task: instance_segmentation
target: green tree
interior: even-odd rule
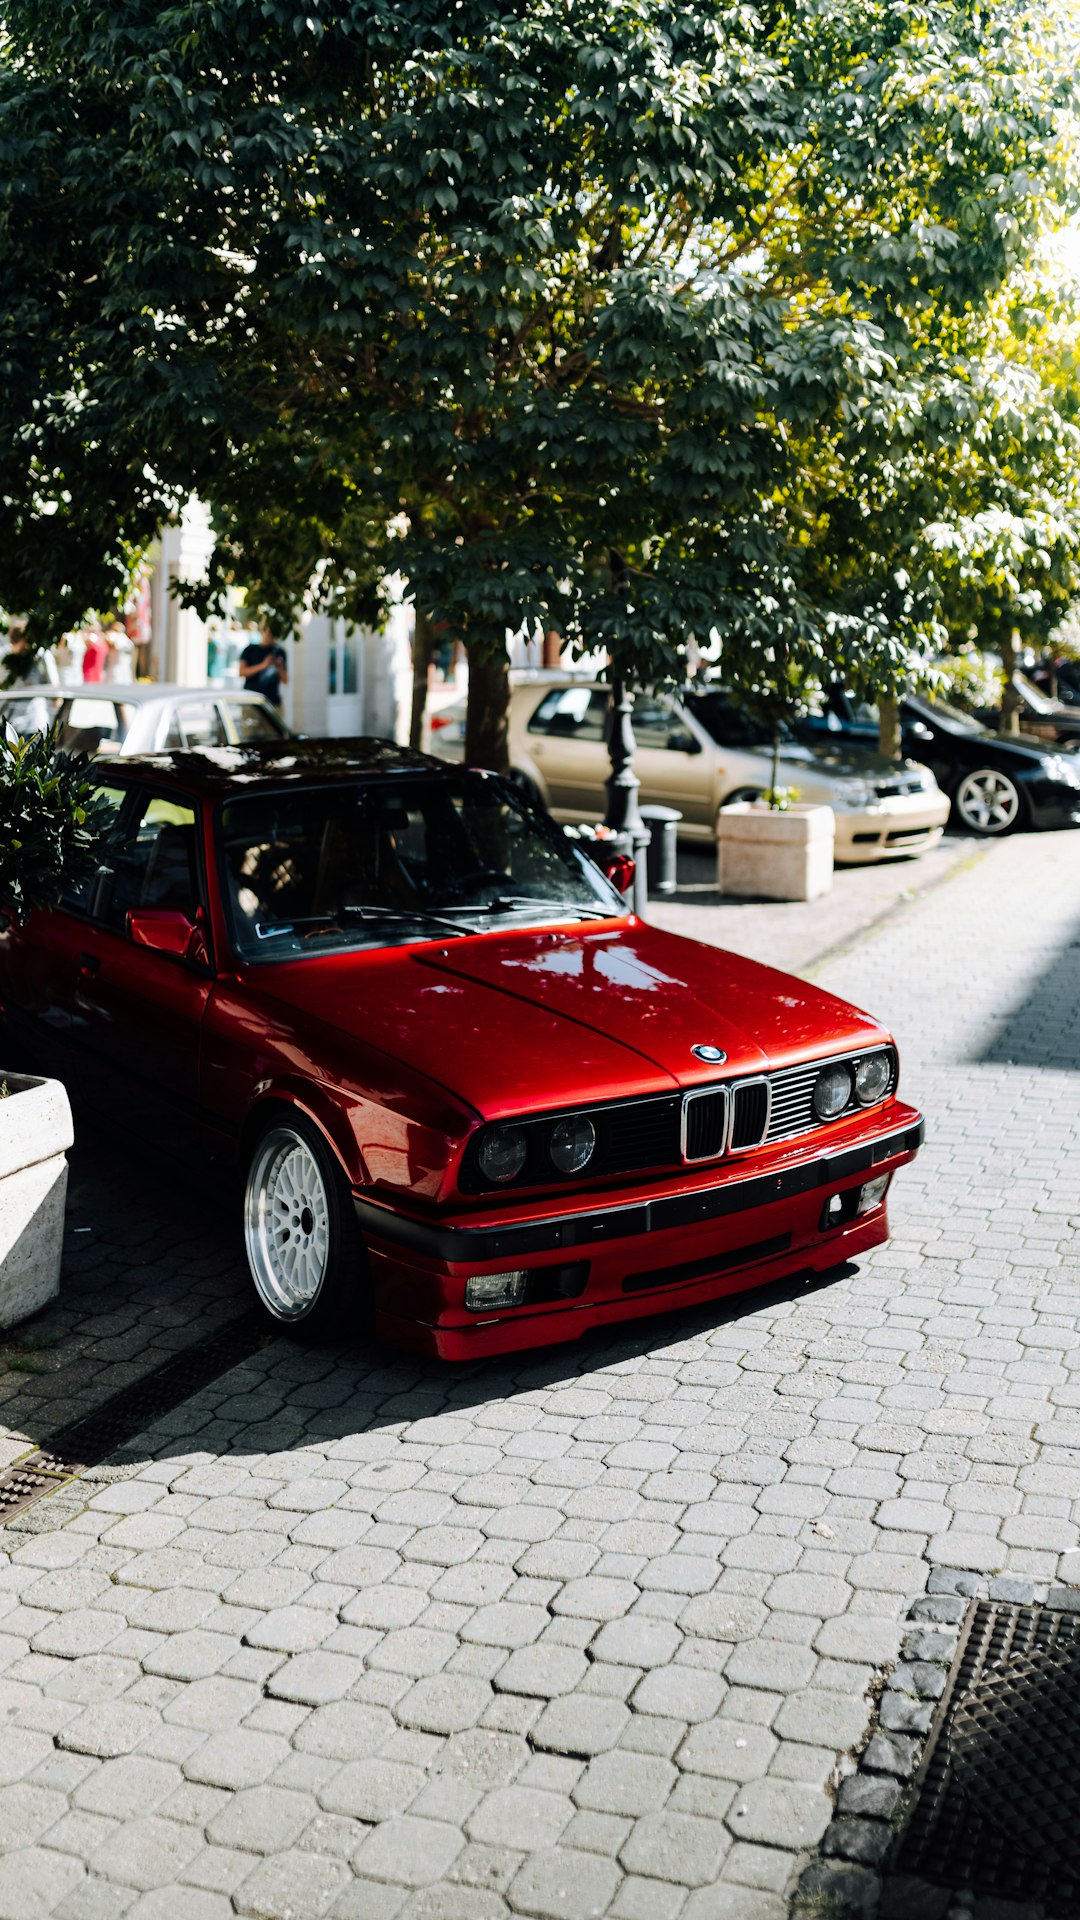
[[[423,0],[313,0],[302,14],[283,1],[9,0],[0,108],[0,599],[29,610],[39,636],[107,593],[121,555],[193,489],[209,502],[221,537],[211,583],[239,574],[283,620],[310,589],[344,608],[370,609],[381,569],[405,573],[422,616],[449,621],[471,654],[469,757],[505,762],[506,630],[530,619],[611,651],[620,671],[645,682],[677,671],[688,631],[719,643],[728,677],[763,696],[815,667],[859,661],[884,687],[898,680],[921,605],[885,568],[836,584],[820,561],[822,448],[833,450],[840,483],[873,454],[884,412],[937,324],[981,307],[1004,281],[1058,185],[1067,81],[1050,9],[954,0],[778,0],[770,6],[613,0],[443,8]]]

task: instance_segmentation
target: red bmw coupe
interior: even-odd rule
[[[182,1136],[238,1164],[243,1179],[243,1232],[253,1285],[265,1310],[282,1328],[341,1330],[358,1306],[381,1336],[455,1360],[572,1339],[589,1327],[715,1299],[793,1273],[824,1271],[885,1240],[888,1183],[922,1143],[921,1116],[897,1098],[898,1060],[892,1037],[867,1015],[788,975],[642,924],[601,871],[507,783],[378,741],[272,743],[125,759],[102,771],[117,817],[116,850],[90,886],[0,937],[0,996],[5,1024],[47,1068],[91,1071],[96,1101],[168,1148]]]

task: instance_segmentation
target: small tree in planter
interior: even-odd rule
[[[811,660],[800,665],[780,639],[772,651],[773,657],[739,692],[745,707],[767,727],[771,741],[770,785],[760,799],[740,802],[721,808],[717,824],[717,884],[721,892],[789,900],[811,900],[832,887],[835,821],[831,807],[799,802],[798,789],[779,785],[782,724],[795,713],[806,680],[817,663]]]
[[[31,911],[54,906],[63,894],[93,878],[114,823],[111,806],[94,792],[88,760],[59,751],[55,732],[20,738],[0,738],[0,913],[5,917],[0,945],[10,936],[12,925]],[[66,1093],[60,1082],[10,1073],[0,1076],[0,1327],[7,1327],[41,1308],[58,1291],[67,1177],[66,1151],[72,1140],[71,1111]]]

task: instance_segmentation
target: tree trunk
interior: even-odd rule
[[[417,607],[415,613],[413,643],[413,677],[409,743],[412,749],[420,749],[423,733],[423,724],[427,701],[429,675],[433,652],[433,628],[428,616]]]
[[[1016,634],[1014,630],[1002,643],[1002,656],[1004,679],[1000,727],[999,731],[1004,734],[1018,734],[1020,730],[1020,696],[1013,684],[1013,676],[1017,667]]]
[[[508,727],[509,689],[509,664],[501,630],[485,630],[474,627],[465,640],[470,669],[466,723],[465,764],[503,773],[509,772]]]
[[[901,735],[899,701],[893,696],[879,697],[879,726],[878,749],[880,754],[889,759],[897,759],[901,753]]]

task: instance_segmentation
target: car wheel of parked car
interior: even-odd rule
[[[764,790],[756,787],[749,786],[739,788],[726,795],[722,803],[722,808],[739,803],[750,803],[762,799],[764,795]]]
[[[955,792],[954,805],[959,820],[967,830],[983,835],[1003,835],[1021,823],[1024,810],[1022,796],[1016,784],[1008,774],[993,768],[979,768],[965,775]]]
[[[249,1269],[261,1305],[281,1329],[309,1336],[343,1332],[366,1316],[368,1289],[365,1257],[347,1182],[317,1129],[301,1115],[279,1116],[259,1137],[250,1156],[244,1194],[244,1237]]]

